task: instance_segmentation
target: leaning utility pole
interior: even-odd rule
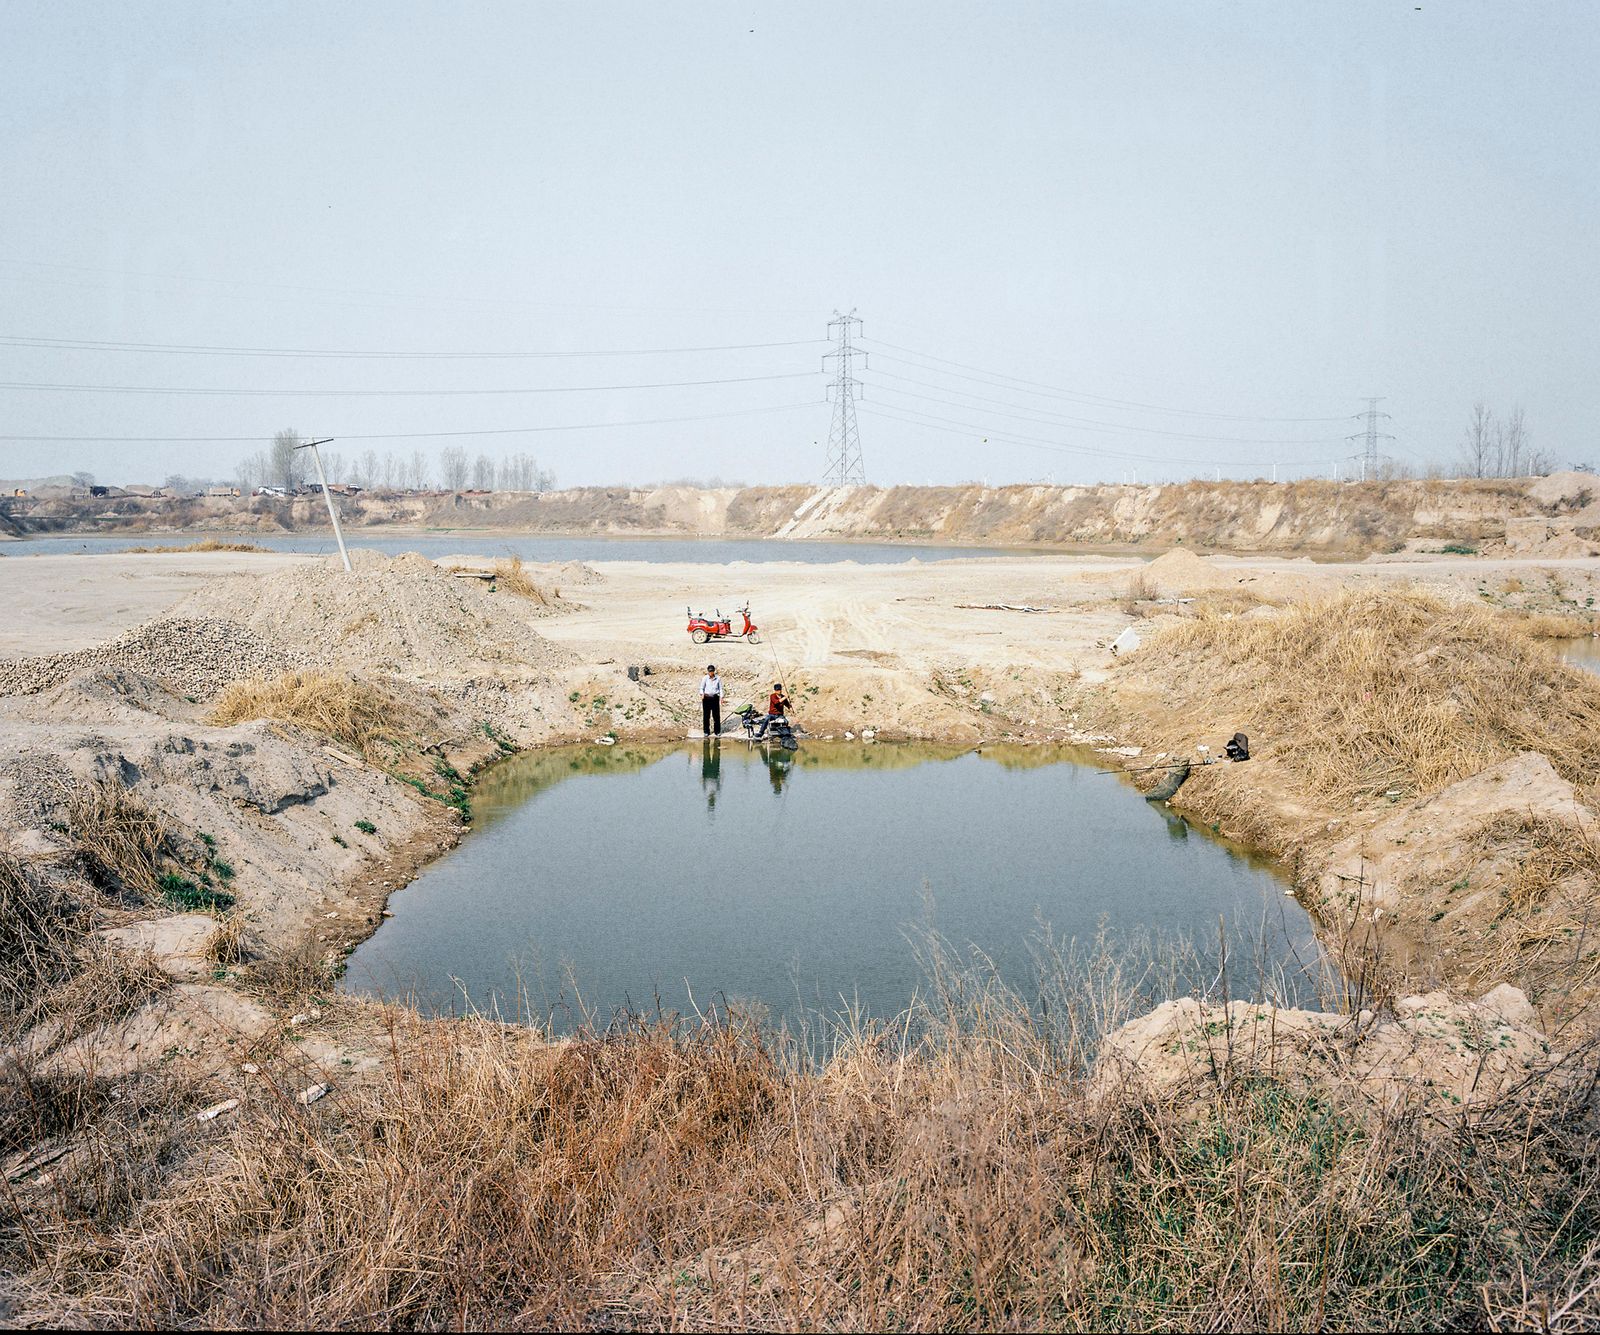
[[[352,567],[344,541],[337,511],[328,484],[318,447],[322,444],[331,443],[332,437],[307,442],[294,448],[311,450],[319,481],[332,524],[342,560],[345,573],[352,573]]]
[[[853,311],[847,315],[836,314],[828,324],[836,349],[823,357],[824,369],[829,358],[836,361],[832,389],[834,412],[828,441],[826,466],[822,481],[824,486],[865,484],[864,466],[856,417],[855,402],[859,394],[859,382],[853,378],[853,356],[857,355],[851,343],[852,325],[858,326],[862,323]]]
[[[1368,410],[1355,416],[1357,420],[1365,418],[1366,422],[1365,430],[1348,436],[1347,440],[1363,443],[1363,450],[1360,456],[1362,481],[1370,480],[1375,474],[1377,469],[1377,443],[1380,439],[1387,440],[1395,439],[1394,435],[1378,432],[1377,423],[1380,418],[1389,420],[1390,414],[1378,412],[1377,405],[1383,398],[1368,396]]]

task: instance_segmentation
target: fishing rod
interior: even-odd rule
[[[1197,760],[1186,759],[1139,767],[1113,769],[1095,772],[1096,776],[1135,774],[1179,768],[1184,766],[1207,765],[1221,762],[1219,757],[1208,756]]]
[[[1223,747],[1223,756],[1212,755],[1210,746],[1201,745],[1197,747],[1201,757],[1195,760],[1183,759],[1138,767],[1097,771],[1097,776],[1124,774],[1134,774],[1220,763],[1224,760],[1237,763],[1250,760],[1249,738],[1242,732],[1236,732]]]

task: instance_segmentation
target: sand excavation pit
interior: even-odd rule
[[[323,662],[351,669],[438,678],[470,676],[490,668],[544,672],[562,670],[577,661],[571,654],[552,645],[531,628],[532,605],[503,593],[491,593],[477,581],[458,579],[416,552],[389,557],[375,551],[352,552],[353,572],[346,573],[336,558],[256,577],[235,577],[189,596],[179,607],[186,614],[231,618],[264,635],[296,645]]]

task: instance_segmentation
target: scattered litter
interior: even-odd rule
[[[236,1098],[230,1098],[204,1109],[196,1114],[196,1120],[200,1122],[206,1122],[214,1119],[220,1115],[236,1109],[240,1104],[240,1100]]]
[[[613,737],[606,736],[595,739],[596,744],[611,746],[615,744],[617,740]]]
[[[261,1073],[258,1065],[252,1062],[247,1062],[241,1063],[240,1068],[242,1072],[253,1075]]]
[[[288,1023],[290,1027],[296,1027],[309,1022],[311,1018],[309,1014],[302,1012],[294,1015],[289,1019]]]
[[[303,1105],[309,1105],[319,1100],[330,1092],[330,1086],[326,1083],[318,1083],[307,1088],[297,1095],[297,1101]]]
[[[325,754],[350,766],[359,766],[361,763],[358,758],[345,751],[333,746],[324,746],[323,750]]]
[[[998,603],[988,604],[956,604],[957,609],[972,610],[994,610],[1027,613],[1053,613],[1060,609],[1048,607],[1027,605],[1015,605]]]
[[[855,734],[851,731],[847,730],[844,734],[844,740],[855,740]]]
[[[1142,645],[1142,639],[1131,626],[1121,632],[1112,642],[1110,646],[1111,653],[1115,656],[1135,651]]]

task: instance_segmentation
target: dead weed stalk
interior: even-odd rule
[[[348,674],[318,670],[291,670],[274,679],[247,678],[226,685],[211,708],[210,722],[222,726],[262,718],[278,720],[317,731],[371,758],[380,754],[394,741],[408,712],[391,692]]]
[[[528,574],[520,556],[498,559],[494,567],[494,588],[521,597],[542,606],[549,606],[553,601],[552,595],[536,583]]]

